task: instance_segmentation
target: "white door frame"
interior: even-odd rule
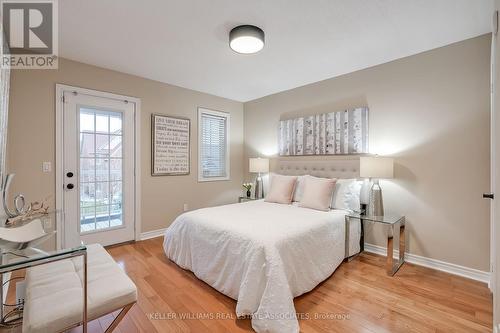
[[[500,158],[500,146],[497,141],[500,137],[500,133],[496,131],[500,129],[500,112],[499,103],[500,97],[498,94],[498,70],[500,65],[498,61],[497,47],[499,42],[500,35],[498,32],[498,13],[500,1],[496,0],[493,9],[494,17],[492,26],[491,55],[491,83],[490,88],[491,120],[491,131],[490,135],[491,143],[490,147],[491,149],[491,191],[496,197],[491,201],[490,212],[490,279],[489,288],[493,295],[493,332],[498,333],[500,329],[498,314],[500,303],[498,299],[500,297],[499,293],[498,276],[500,271],[499,258],[498,252],[500,249],[497,244],[500,225],[500,171],[498,170]]]
[[[134,176],[135,180],[134,189],[134,215],[135,241],[140,240],[141,228],[141,184],[140,180],[141,174],[140,131],[141,100],[139,98],[121,95],[78,87],[61,84],[56,84],[55,104],[56,106],[56,154],[55,167],[56,189],[56,210],[61,213],[57,214],[56,223],[56,245],[58,249],[63,247],[64,222],[63,201],[64,190],[63,149],[64,145],[63,138],[63,129],[64,123],[63,119],[64,104],[63,97],[64,91],[75,92],[81,94],[119,100],[125,100],[130,103],[134,103],[134,126],[135,132],[134,153]]]

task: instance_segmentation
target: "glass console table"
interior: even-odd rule
[[[46,215],[19,222],[11,226],[6,225],[6,218],[0,218],[0,234],[4,235],[16,228],[26,227],[28,224],[33,223],[41,224],[41,228],[37,225],[40,235],[36,239],[19,243],[7,241],[3,238],[0,238],[0,275],[2,283],[5,285],[4,276],[8,276],[10,272],[71,258],[81,256],[83,261],[83,318],[82,322],[79,324],[83,326],[83,332],[87,332],[87,254],[85,245],[81,245],[73,248],[61,249],[57,249],[56,244],[56,222],[57,212],[53,212]],[[22,311],[23,304],[9,304],[0,306],[0,326],[6,327],[13,326],[23,317],[18,314]],[[4,298],[3,288],[0,288],[0,298],[3,304],[5,303]]]
[[[348,256],[349,233],[350,219],[358,219],[361,223],[361,229],[360,252],[364,252],[364,227],[363,225],[364,221],[379,224],[381,224],[387,227],[387,246],[386,269],[388,275],[392,276],[397,272],[404,262],[406,245],[405,238],[405,216],[370,216],[357,213],[352,213],[345,216],[346,226],[346,260],[350,259]],[[397,261],[395,261],[394,254],[394,238],[396,238],[396,244],[399,251],[399,257]]]

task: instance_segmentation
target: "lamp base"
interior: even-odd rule
[[[370,191],[372,186],[371,178],[367,178],[363,180],[360,192],[360,203],[363,204],[368,204],[369,200]]]
[[[369,205],[361,203],[360,206],[360,215],[366,215],[367,213],[367,206]]]
[[[259,174],[256,179],[255,186],[255,199],[260,199],[264,198],[264,194],[263,183],[262,178],[259,172]]]
[[[382,190],[379,184],[379,180],[374,180],[370,192],[368,208],[368,215],[373,216],[382,216],[384,215],[384,211],[382,194]]]

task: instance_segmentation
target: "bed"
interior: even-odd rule
[[[181,267],[192,271],[197,277],[225,295],[237,300],[236,312],[239,317],[248,316],[252,319],[252,326],[256,332],[300,332],[294,306],[293,298],[312,290],[321,282],[330,276],[346,257],[359,252],[360,225],[355,223],[349,226],[349,243],[346,248],[346,235],[345,210],[320,211],[301,207],[295,204],[288,205],[264,202],[259,200],[242,203],[201,209],[181,214],[166,231],[164,241],[164,249],[167,256]],[[341,172],[346,173],[345,178],[351,177],[358,172],[356,160],[349,160],[349,168],[339,168],[337,163],[330,162],[322,167],[311,167],[311,161],[295,168],[296,161],[282,161],[277,167],[277,172],[284,174],[314,174],[314,170],[322,176],[335,177]]]

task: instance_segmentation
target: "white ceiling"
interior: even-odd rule
[[[240,101],[247,101],[310,83],[344,74],[490,32],[493,0],[147,0],[59,0],[60,56],[71,59]],[[262,52],[252,55],[235,54],[228,46],[228,31],[238,24],[253,24],[262,28],[266,35],[266,45]]]

